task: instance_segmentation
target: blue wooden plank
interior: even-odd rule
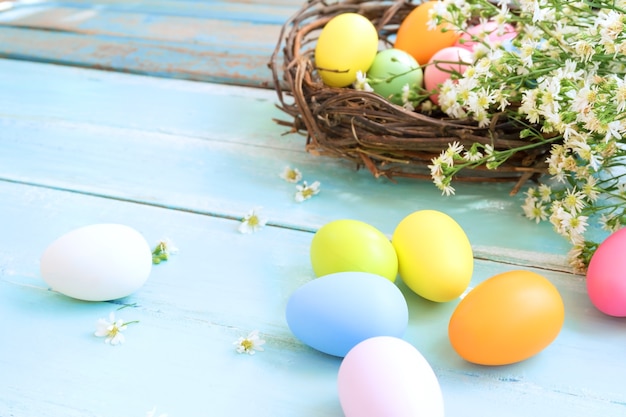
[[[0,28],[0,57],[40,62],[49,62],[66,65],[101,69],[139,74],[147,74],[160,77],[171,77],[191,80],[262,87],[270,87],[272,80],[271,72],[267,66],[270,58],[254,49],[209,50],[201,45],[186,44],[182,45],[166,42],[88,37],[72,34],[29,30],[17,28]]]
[[[422,300],[398,283],[409,304],[411,320],[406,336],[430,361],[442,386],[448,417],[623,416],[626,410],[626,395],[618,383],[626,368],[621,356],[626,339],[621,320],[602,316],[588,301],[583,277],[548,270],[562,268],[567,245],[547,224],[536,225],[524,219],[519,208],[522,196],[508,197],[509,185],[457,184],[457,197],[443,198],[429,182],[404,180],[395,185],[337,161],[305,154],[303,137],[281,136],[283,129],[270,120],[279,116],[272,92],[13,61],[0,60],[0,197],[0,324],[6,336],[0,344],[0,415],[66,417],[142,415],[154,406],[171,416],[203,414],[314,417],[341,415],[335,386],[339,360],[318,353],[296,341],[285,324],[283,311],[290,293],[313,277],[307,251],[314,230],[336,218],[359,218],[390,234],[401,217],[417,209],[433,208],[448,212],[462,224],[475,248],[476,264],[472,286],[501,271],[525,266],[548,277],[560,290],[566,305],[566,324],[556,341],[533,359],[507,367],[480,367],[462,361],[447,343],[447,323],[457,301],[438,305]],[[128,342],[121,349],[111,348],[92,336],[94,322],[119,304],[76,302],[48,290],[39,275],[39,256],[51,240],[71,228],[106,220],[133,225],[151,241],[171,236],[182,251],[168,262],[155,267],[146,286],[123,302],[138,303],[122,315],[141,322],[128,330]],[[219,41],[204,33],[162,35],[167,20],[158,15],[174,13],[175,3],[112,0],[91,4],[108,9],[107,19],[82,20],[48,33],[75,36],[47,38],[37,30],[3,27],[0,32],[11,37],[4,45],[16,58],[59,61],[59,50],[71,58],[65,63],[171,76],[263,85],[257,72],[223,76],[186,58],[199,52],[192,48],[166,59],[167,50],[191,40],[207,44]],[[294,187],[277,178],[284,165],[298,166],[309,180],[321,180],[323,193],[302,204],[293,202]],[[236,355],[231,341],[257,327],[267,340],[266,351],[254,357]],[[245,236],[237,233],[238,219],[257,204],[263,206],[271,224],[256,235]],[[159,33],[152,35],[115,22],[149,8]],[[211,2],[187,2],[181,6],[208,10]],[[122,48],[124,32],[138,52]],[[214,61],[220,69],[239,60]],[[77,10],[89,3],[76,0],[70,6]],[[86,40],[89,30],[102,32]],[[72,54],[69,47],[86,48]]]
[[[278,7],[255,4],[203,3],[142,3],[125,5],[120,3],[105,4],[55,3],[26,4],[0,14],[0,56],[10,58],[63,64],[186,79],[267,87],[273,81],[267,63],[277,41],[281,25],[293,11],[293,7]]]
[[[13,28],[0,28],[0,57],[29,61],[54,63],[64,65],[93,68],[163,77],[171,77],[199,81],[263,87],[270,87],[272,80],[271,73],[267,66],[269,59],[266,55],[249,54],[247,50],[227,51],[207,53],[204,47],[192,44],[181,46],[158,41],[129,40],[87,37],[71,34]]]
[[[381,178],[376,180],[366,171],[355,172],[349,164],[334,159],[315,157],[304,152],[304,138],[299,136],[281,137],[285,130],[271,120],[282,115],[274,106],[276,99],[271,91],[254,91],[174,80],[165,80],[13,61],[0,61],[4,74],[0,82],[6,101],[0,104],[0,121],[6,146],[0,157],[0,177],[10,180],[103,195],[222,216],[238,213],[241,217],[253,206],[263,206],[272,223],[312,231],[337,218],[355,218],[368,222],[390,235],[403,217],[418,209],[439,208],[457,218],[482,256],[501,256],[516,262],[526,262],[542,253],[563,256],[568,248],[567,241],[553,233],[548,223],[537,225],[524,218],[520,208],[523,196],[509,197],[510,184],[459,184],[456,197],[446,198],[428,181],[402,180],[395,184]],[[299,167],[308,181],[321,180],[323,192],[303,205],[294,202],[295,187],[277,177],[286,165]],[[58,164],[63,158],[73,160],[72,164]],[[38,100],[23,100],[36,94]]]
[[[112,0],[104,1],[77,0],[75,1],[42,1],[34,3],[15,1],[0,17],[0,22],[25,25],[35,19],[42,25],[49,25],[62,24],[62,20],[67,18],[64,11],[69,11],[76,18],[83,16],[105,14],[109,13],[124,14],[130,18],[138,14],[149,16],[153,18],[174,17],[189,17],[197,19],[241,21],[262,24],[270,24],[281,25],[303,4],[300,0],[264,2],[210,1],[184,1],[180,0],[140,1],[129,2]]]
[[[0,228],[3,232],[0,238],[0,325],[8,336],[0,345],[0,415],[93,416],[143,415],[154,406],[171,416],[192,415],[209,408],[212,416],[251,414],[261,417],[316,417],[341,415],[336,382],[339,359],[318,353],[297,341],[286,326],[283,312],[290,293],[313,278],[307,251],[312,234],[270,225],[254,236],[237,233],[237,221],[43,188],[0,181]],[[435,304],[422,300],[398,283],[409,304],[410,324],[405,339],[417,347],[432,365],[443,390],[447,417],[525,417],[529,415],[549,415],[554,417],[621,416],[625,412],[626,394],[617,383],[626,370],[621,354],[626,339],[621,320],[609,318],[594,310],[584,292],[583,278],[538,269],[558,287],[566,305],[566,323],[556,341],[537,356],[512,366],[486,367],[465,363],[452,350],[446,336],[448,319],[457,302]],[[38,257],[51,240],[69,229],[98,222],[120,222],[136,228],[150,241],[169,236],[181,250],[166,263],[155,267],[145,287],[118,303],[137,303],[117,313],[120,318],[141,321],[127,329],[125,345],[111,348],[92,335],[96,321],[121,304],[77,302],[48,290],[38,274]],[[266,350],[253,357],[235,354],[232,342],[252,329],[259,329],[267,341]],[[472,286],[511,267],[505,264],[477,261]]]

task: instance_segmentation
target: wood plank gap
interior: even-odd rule
[[[8,183],[23,185],[64,192],[92,197],[103,198],[116,201],[135,204],[187,213],[228,220],[241,221],[243,217],[216,212],[198,210],[167,204],[162,204],[155,202],[150,202],[143,200],[117,196],[113,196],[102,193],[99,193],[45,184],[6,178],[0,178],[0,181]],[[315,233],[316,229],[310,228],[302,227],[285,223],[276,223],[268,221],[267,226],[296,231],[308,233]]]
[[[502,248],[473,245],[474,258],[476,259],[525,268],[530,267],[547,271],[569,273],[576,275],[574,271],[568,263],[565,256]],[[189,208],[125,197],[113,196],[102,193],[91,192],[82,190],[12,179],[0,178],[4,182],[48,189],[82,195],[141,205],[216,218],[237,221],[241,221],[241,217],[219,212],[197,210]],[[309,228],[291,224],[269,221],[266,226],[314,234],[317,230],[313,228]],[[542,262],[537,262],[539,257]]]
[[[474,259],[490,261],[516,266],[531,267],[548,271],[576,274],[573,269],[569,264],[566,256],[527,251],[489,246],[473,245]]]
[[[80,34],[79,32],[71,31],[54,27],[46,27],[24,24],[8,24],[0,22],[0,28],[5,28],[12,29],[16,28],[20,29],[31,30],[40,32],[59,33]],[[101,37],[106,35],[98,35]]]

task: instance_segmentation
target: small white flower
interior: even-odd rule
[[[572,189],[567,189],[565,196],[562,199],[563,207],[573,215],[577,215],[586,205],[584,200],[585,196],[583,192],[576,190],[576,186]]]
[[[448,182],[447,184],[443,183],[438,188],[442,191],[442,195],[448,196],[453,195],[455,194],[455,190]]]
[[[280,175],[280,179],[281,178],[288,182],[293,183],[298,183],[302,178],[302,173],[296,168],[291,168],[290,166],[286,166],[283,171]]]
[[[260,212],[262,208],[260,206],[249,211],[248,213],[242,220],[238,230],[244,234],[250,234],[260,230],[260,229],[266,225],[268,219],[261,215]]]
[[[463,159],[469,162],[476,162],[482,159],[483,157],[482,153],[477,150],[478,149],[471,148],[465,152],[463,156]]]
[[[443,181],[445,177],[443,171],[443,163],[440,157],[438,157],[431,160],[433,164],[427,166],[430,170],[432,178],[435,183]]]
[[[97,322],[95,336],[100,337],[105,337],[105,343],[112,345],[122,344],[126,341],[122,331],[126,330],[128,324],[134,323],[137,321],[127,322],[121,319],[116,320],[114,312],[110,312],[109,319],[100,318]]]
[[[448,147],[445,153],[453,158],[455,157],[455,156],[460,158],[460,154],[464,149],[463,145],[462,145],[457,141],[448,144]]]
[[[585,246],[581,244],[572,246],[570,250],[567,255],[568,264],[575,270],[573,271],[580,274],[584,274],[586,270],[586,266],[582,258],[584,247]]]
[[[402,104],[405,109],[409,111],[413,111],[416,109],[411,101],[411,89],[409,84],[408,83],[403,86],[402,90],[401,97]]]
[[[353,85],[354,89],[356,90],[370,92],[374,92],[373,88],[369,85],[369,81],[365,73],[361,71],[357,71],[356,76],[356,80]]]
[[[525,215],[528,219],[533,220],[537,223],[547,220],[548,216],[547,207],[534,197],[526,197],[525,203],[522,207]]]
[[[313,182],[311,185],[308,185],[306,181],[299,185],[296,186],[297,191],[295,197],[296,202],[302,202],[305,200],[309,199],[320,192],[320,182],[318,181]]]
[[[621,130],[622,130],[621,126],[621,122],[620,120],[616,120],[611,122],[606,125],[606,130],[605,141],[607,142],[612,138],[619,140],[622,138]]]
[[[572,243],[577,243],[578,239],[582,236],[586,229],[588,225],[587,221],[588,217],[587,216],[577,215],[570,213],[564,210],[561,214],[561,226],[563,231],[563,235],[568,237]]]
[[[552,189],[549,185],[545,184],[541,184],[538,188],[538,195],[542,202],[550,202],[552,199]]]
[[[592,58],[595,52],[594,46],[586,40],[581,39],[574,44],[574,50],[579,58],[584,62],[589,62]]]
[[[450,153],[445,151],[441,151],[440,155],[437,157],[430,160],[435,164],[439,164],[446,168],[451,167],[455,164],[454,163],[453,154]]]
[[[240,337],[234,344],[238,353],[247,353],[253,355],[258,351],[265,351],[261,346],[265,344],[265,340],[261,339],[259,336],[259,330],[254,330],[245,337]]]
[[[619,216],[613,215],[608,215],[605,213],[603,213],[600,218],[599,223],[602,229],[610,232],[614,232],[620,229],[622,225],[620,221]]]

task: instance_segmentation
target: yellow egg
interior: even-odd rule
[[[416,293],[426,299],[437,302],[444,302],[452,300],[461,295],[467,288],[471,279],[473,271],[473,253],[469,240],[460,225],[452,218],[446,214],[435,210],[422,210],[413,213],[403,219],[396,228],[392,237],[392,243],[396,251],[398,259],[399,275],[407,286]]]
[[[345,219],[330,222],[321,227],[315,234],[311,243],[310,252],[311,263],[317,277],[340,272],[367,272],[387,278],[391,281],[395,281],[398,269],[398,263],[395,251],[390,241],[384,234],[374,227],[361,221]]]
[[[367,72],[377,54],[378,42],[378,35],[376,29],[370,20],[361,15],[354,13],[343,13],[332,18],[324,27],[317,42],[315,50],[315,66],[324,83],[332,87],[344,87],[353,83],[356,79],[357,71]]]

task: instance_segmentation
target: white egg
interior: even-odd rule
[[[58,238],[48,246],[41,257],[40,268],[42,278],[53,290],[73,298],[89,301],[109,301],[127,296],[138,290],[146,281],[152,269],[152,253],[150,247],[143,236],[133,228],[119,224],[95,224],[73,230]]]

